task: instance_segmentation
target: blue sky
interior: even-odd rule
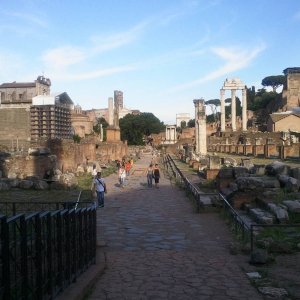
[[[202,98],[206,100],[219,98],[219,91],[226,78],[238,77],[248,86],[259,88],[262,78],[271,75],[280,75],[286,67],[300,67],[300,0],[273,1],[269,0],[103,0],[80,1],[76,0],[0,0],[1,7],[0,14],[0,83],[16,81],[20,82],[33,81],[41,73],[52,80],[51,92],[67,92],[75,103],[86,109],[107,107],[107,98],[113,96],[113,90],[121,90],[124,94],[124,103],[126,107],[154,113],[158,118],[168,124],[175,123],[176,113],[189,113],[194,117],[193,99]]]

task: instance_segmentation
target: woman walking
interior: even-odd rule
[[[153,172],[153,166],[154,165],[150,164],[147,170],[147,181],[148,187],[152,187],[152,183],[154,175]]]
[[[155,184],[156,189],[157,188],[160,188],[158,187],[160,176],[160,171],[158,165],[159,164],[155,164],[155,166],[153,172]]]
[[[118,175],[120,186],[120,187],[124,187],[125,182],[126,174],[125,166],[122,164],[118,171]]]

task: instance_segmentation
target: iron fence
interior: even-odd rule
[[[251,248],[251,253],[253,252],[255,243],[259,232],[267,228],[300,228],[300,224],[266,224],[246,223],[240,215],[231,205],[224,196],[220,193],[209,194],[205,193],[205,196],[209,195],[213,195],[217,196],[220,201],[223,212],[229,219],[231,225],[236,237],[237,237],[244,242],[250,242]],[[163,160],[165,167],[168,171],[171,170],[173,174],[176,179],[180,177],[180,181],[184,183],[185,187],[192,193],[196,201],[197,205],[197,211],[200,212],[202,204],[201,197],[202,193],[200,193],[196,187],[186,178],[176,165],[174,161],[170,155],[166,155]]]
[[[31,213],[33,205],[36,210],[42,208],[33,203],[29,210],[23,209],[23,213],[14,215],[9,217],[4,215],[0,215],[0,299],[8,300],[31,299],[52,299],[71,283],[95,261],[96,255],[96,206],[92,202],[78,204],[74,203],[73,208],[65,209],[63,203],[57,203],[45,204],[43,211]],[[0,204],[11,212],[18,212],[20,203]],[[25,204],[22,208],[28,208]]]

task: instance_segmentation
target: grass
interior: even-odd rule
[[[77,177],[78,185],[75,189],[69,190],[27,190],[15,188],[5,191],[0,191],[0,201],[3,202],[65,202],[69,201],[73,202],[77,201],[80,191],[82,191],[80,201],[90,201],[92,200],[90,191],[91,187],[92,179],[93,179],[91,174],[84,173]],[[102,170],[102,176],[106,177],[108,176],[116,171],[116,167],[110,164],[108,167]]]

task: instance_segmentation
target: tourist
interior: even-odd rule
[[[120,187],[124,187],[126,175],[126,172],[124,164],[122,164],[118,171],[118,177],[119,179]]]
[[[103,178],[101,176],[101,172],[97,172],[97,174],[95,178],[93,179],[92,190],[92,191],[96,191],[97,197],[98,207],[100,208],[104,207],[104,193],[107,193],[107,190],[106,185]]]
[[[129,161],[125,163],[126,176],[129,176],[130,174],[131,165],[130,161]]]
[[[154,165],[150,164],[147,170],[147,181],[148,187],[152,187],[152,183],[154,175],[153,172],[153,166]]]
[[[116,161],[116,166],[118,170],[121,166],[121,163],[119,159],[117,160]]]
[[[153,172],[155,184],[155,187],[158,188],[159,181],[160,177],[160,171],[158,165],[159,164],[155,164],[155,166]]]
[[[133,158],[130,159],[131,169],[133,166],[134,162]]]
[[[97,172],[96,165],[93,165],[92,174],[93,178],[96,178]]]

